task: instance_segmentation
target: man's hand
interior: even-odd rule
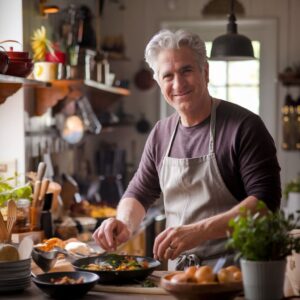
[[[180,253],[198,246],[201,242],[199,238],[199,232],[197,232],[197,225],[193,224],[185,225],[176,227],[172,227],[168,228],[162,232],[156,237],[153,250],[154,257],[161,260],[174,259],[180,255]]]
[[[130,232],[126,224],[125,224],[121,221],[115,218],[109,218],[105,220],[104,220],[98,229],[94,232],[93,237],[96,242],[105,250],[112,251],[116,250],[116,247],[125,242],[130,238]]]

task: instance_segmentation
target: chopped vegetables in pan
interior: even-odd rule
[[[146,269],[150,266],[149,265],[148,261],[144,260],[139,261],[133,256],[124,256],[114,254],[108,255],[106,259],[98,263],[92,263],[87,265],[83,265],[82,268],[84,269],[96,271],[124,271],[135,270]]]

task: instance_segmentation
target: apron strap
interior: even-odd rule
[[[174,140],[175,135],[177,131],[177,129],[179,125],[180,120],[180,116],[179,116],[177,121],[176,126],[173,132],[168,145],[166,153],[166,155],[164,156],[168,157],[170,153],[171,148]]]
[[[210,132],[209,147],[209,151],[208,149],[209,154],[215,153],[214,152],[214,144],[215,132],[216,114],[216,104],[213,98],[211,98],[212,106],[211,111],[210,128]]]

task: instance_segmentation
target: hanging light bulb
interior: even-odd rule
[[[59,10],[60,10],[58,6],[54,5],[46,5],[47,0],[40,0],[39,9],[40,7],[40,14],[43,16],[45,16],[49,14],[53,14],[59,12]]]
[[[231,4],[230,13],[228,17],[227,33],[218,37],[213,41],[210,60],[236,61],[241,60],[251,60],[255,59],[252,45],[251,40],[247,37],[238,33],[235,14],[234,13],[234,6],[235,0],[231,0]]]

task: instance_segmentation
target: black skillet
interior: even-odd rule
[[[115,254],[105,254],[100,256],[92,257],[88,257],[82,258],[75,260],[72,264],[74,268],[78,271],[84,271],[91,272],[96,274],[100,277],[99,282],[100,283],[120,284],[145,279],[149,275],[157,268],[161,265],[159,261],[149,257],[129,255],[129,256],[133,257],[138,261],[147,261],[149,265],[148,268],[139,269],[137,270],[115,271],[98,271],[88,270],[83,267],[92,264],[97,264],[101,263],[106,262]],[[119,255],[120,259],[128,255]]]

